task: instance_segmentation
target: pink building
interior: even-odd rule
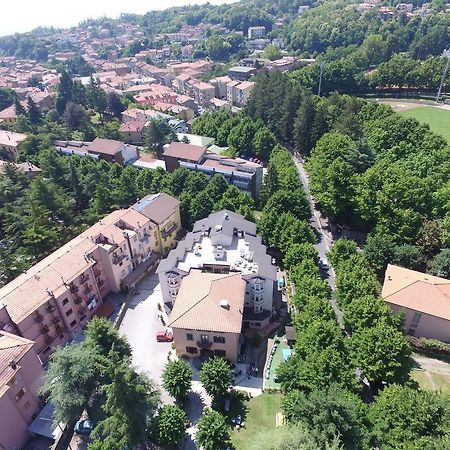
[[[0,289],[0,304],[4,305],[3,314],[0,318],[0,330],[16,334],[35,342],[36,353],[42,362],[46,361],[55,347],[62,345],[79,335],[88,321],[96,313],[108,292],[117,292],[131,285],[139,274],[144,273],[158,262],[161,254],[165,254],[175,245],[177,232],[182,228],[178,200],[166,194],[154,194],[146,197],[130,208],[113,212]]]
[[[450,280],[434,276],[424,273],[389,264],[386,271],[382,292],[383,299],[387,302],[394,312],[403,312],[405,316],[405,329],[408,335],[440,340],[446,342],[450,342]]]
[[[34,349],[34,342],[0,330],[0,448],[6,450],[15,450],[22,447],[29,437],[27,429],[41,408],[41,402],[37,394],[42,382],[43,369]],[[2,320],[2,309],[0,309],[0,320]]]

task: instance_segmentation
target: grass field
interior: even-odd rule
[[[432,131],[441,135],[450,143],[450,110],[446,110],[441,108],[437,108],[430,106],[425,106],[404,110],[397,110],[402,116],[414,118],[420,122],[428,124]]]
[[[413,369],[411,373],[412,378],[419,384],[422,389],[429,390],[435,390],[440,391],[446,393],[450,393],[450,375],[441,374],[437,373],[432,373],[428,372],[428,376],[425,371]]]
[[[245,450],[249,442],[251,442],[255,436],[264,431],[276,429],[276,413],[281,412],[281,394],[271,394],[265,393],[252,399],[245,404],[246,413],[245,416],[245,428],[239,430],[235,429],[232,434],[232,442],[236,448],[236,450]]]

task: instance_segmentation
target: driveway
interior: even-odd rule
[[[162,296],[159,283],[158,277],[154,272],[143,279],[136,287],[141,292],[137,295],[131,295],[129,305],[119,329],[119,333],[127,338],[132,348],[132,361],[137,370],[146,373],[150,378],[156,382],[162,393],[162,400],[165,404],[174,402],[169,395],[162,388],[161,376],[167,361],[168,354],[171,348],[171,343],[156,342],[156,333],[165,329],[158,317],[158,304]]]

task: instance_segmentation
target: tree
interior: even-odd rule
[[[213,410],[206,410],[199,420],[197,425],[198,429],[195,436],[195,442],[200,449],[207,450],[226,450],[231,447],[230,434],[230,428],[226,421],[225,417],[218,412]]]
[[[104,369],[110,382],[103,387],[106,398],[102,408],[107,417],[97,424],[93,433],[94,442],[101,441],[103,446],[111,445],[105,448],[115,448],[119,445],[133,447],[137,445],[146,443],[148,436],[148,430],[159,401],[159,394],[150,380],[143,375],[135,372],[129,365],[129,360],[122,361],[119,355],[113,350],[109,353]]]
[[[169,394],[179,401],[185,400],[191,388],[192,370],[190,365],[182,359],[174,361],[169,361],[165,367],[162,376],[164,388],[168,391]]]
[[[393,316],[389,307],[380,297],[367,295],[366,296],[355,298],[347,305],[344,311],[344,320],[347,328],[353,332],[373,327],[380,321],[384,321],[393,325],[400,329],[403,324],[402,316]]]
[[[316,438],[319,448],[324,448],[337,437],[346,450],[352,449],[361,450],[371,448],[369,441],[370,435],[367,420],[367,407],[356,395],[342,389],[342,387],[332,383],[330,386],[324,389],[314,390],[308,394],[295,390],[287,393],[282,402],[282,407],[287,419],[290,423],[302,425],[311,431]]]
[[[450,278],[450,249],[446,248],[441,250],[433,259],[431,263],[431,267],[430,268],[432,273],[437,276],[446,278]]]
[[[0,111],[2,111],[8,107],[14,104],[15,94],[13,90],[8,88],[0,88]]]
[[[94,316],[89,322],[85,331],[85,344],[91,348],[96,349],[99,355],[106,357],[112,349],[121,359],[126,360],[131,358],[131,348],[125,337],[121,337],[111,322],[105,319]]]
[[[66,105],[65,109],[63,113],[63,119],[65,124],[69,129],[74,130],[80,130],[84,128],[88,122],[88,118],[86,110],[80,105],[69,101]]]
[[[355,365],[360,368],[362,376],[367,378],[373,391],[376,392],[381,389],[384,383],[390,384],[397,383],[404,384],[409,378],[409,373],[412,366],[410,356],[411,352],[408,344],[404,337],[403,333],[396,327],[388,323],[384,320],[379,320],[373,327],[367,328],[361,328],[357,331],[353,333],[350,342],[352,359]]]
[[[30,95],[27,100],[27,111],[30,122],[34,125],[39,125],[42,121],[42,117],[40,109],[38,107],[31,97]]]
[[[181,408],[176,405],[165,405],[161,408],[160,408],[156,417],[153,430],[154,438],[159,445],[166,446],[166,445],[175,446],[182,440],[188,423],[188,419],[186,413]]]
[[[15,111],[17,116],[26,116],[27,114],[27,113],[24,107],[17,97],[14,101],[14,105]]]
[[[448,438],[450,433],[448,425],[450,421],[450,403],[444,396],[437,393],[413,389],[409,387],[394,384],[385,388],[377,397],[369,412],[369,418],[373,427],[373,433],[380,448],[393,449],[403,448],[408,449],[445,449],[439,446],[441,439]],[[409,443],[418,442],[418,447],[408,447]]]
[[[269,158],[270,154],[277,143],[276,137],[267,127],[263,127],[257,131],[253,139],[253,144],[252,142],[253,148],[255,153],[263,159],[266,160]]]
[[[100,83],[98,79],[95,79],[91,76],[89,84],[86,91],[87,97],[88,102],[90,107],[99,114],[101,119],[103,118],[103,115],[107,108],[107,100],[105,91],[100,87]]]
[[[228,363],[222,358],[214,357],[204,363],[200,371],[200,380],[206,391],[213,399],[216,403],[220,400],[232,384],[233,380],[233,373]]]
[[[151,149],[155,149],[159,153],[161,153],[164,145],[172,142],[176,140],[176,134],[172,127],[163,119],[158,118],[150,120],[146,128],[146,141],[147,147]]]
[[[121,113],[126,109],[121,100],[118,94],[112,91],[110,91],[107,95],[107,110],[114,116],[119,119],[121,118]]]
[[[400,266],[414,270],[423,270],[425,263],[424,258],[422,254],[420,249],[416,246],[409,244],[395,245],[392,250],[392,263]]]
[[[62,347],[58,347],[51,356],[48,370],[45,377],[42,393],[50,396],[51,401],[55,409],[53,418],[55,423],[71,421],[79,417],[83,409],[87,404],[98,381],[100,374],[98,364],[98,355],[96,350],[89,347],[83,344],[73,344]]]
[[[340,263],[347,261],[351,257],[357,253],[357,249],[356,242],[350,239],[340,238],[334,242],[332,248],[328,254],[331,264],[337,269]]]
[[[276,46],[272,44],[268,44],[270,45],[266,46],[263,53],[264,57],[272,61],[279,59],[281,57],[281,53],[280,49]]]
[[[60,82],[58,86],[58,92],[56,102],[56,109],[59,115],[63,114],[66,108],[67,103],[72,99],[72,95],[73,83],[71,79],[65,70],[62,70],[61,73]]]

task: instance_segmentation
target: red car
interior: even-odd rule
[[[156,333],[156,338],[157,342],[172,342],[173,340],[173,334],[165,331],[161,331]]]

